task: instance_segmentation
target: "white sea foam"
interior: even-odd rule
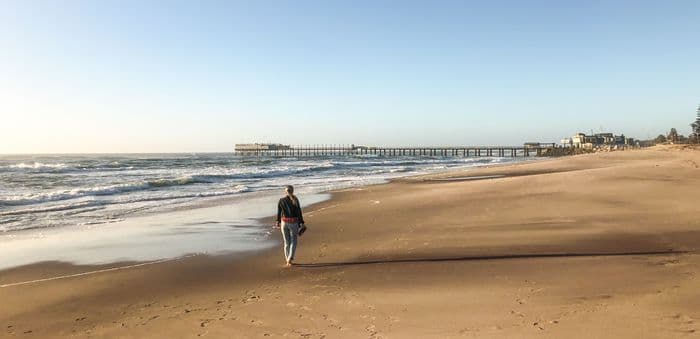
[[[5,211],[0,211],[0,216],[4,216],[44,212],[52,212],[61,211],[112,204],[122,204],[153,201],[172,200],[187,198],[208,197],[230,195],[249,191],[248,187],[244,185],[237,185],[229,189],[191,193],[181,193],[175,192],[159,196],[128,196],[123,199],[107,200],[96,200],[84,201],[76,200],[71,203],[57,205],[41,206],[35,208],[17,209],[13,209]],[[42,197],[25,199],[37,204],[43,202],[58,200],[67,200],[85,197],[85,192],[90,192],[96,195],[105,194],[109,194],[106,192],[128,192],[128,190],[118,190],[115,188],[101,188],[92,190],[76,190],[66,193],[48,194]],[[130,187],[127,184],[122,187]],[[22,205],[32,205],[26,203]],[[13,202],[22,200],[18,199]]]
[[[103,204],[98,201],[81,201],[70,204],[63,204],[48,206],[44,206],[33,208],[16,209],[5,211],[0,211],[0,216],[20,215],[25,214],[37,213],[42,212],[52,212],[91,207]]]
[[[17,164],[6,166],[7,168],[22,169],[63,169],[69,166],[64,163],[43,163],[39,162],[29,163],[22,162]]]
[[[465,168],[509,161],[499,158],[415,157],[387,157],[372,155],[352,157],[290,158],[239,158],[224,154],[212,155],[186,155],[96,156],[59,156],[4,159],[0,156],[0,230],[10,231],[29,228],[73,224],[94,224],[138,214],[144,211],[157,211],[162,208],[184,205],[190,208],[208,204],[209,198],[230,196],[263,191],[277,191],[282,185],[294,184],[300,193],[313,193],[383,182],[389,179],[407,175],[439,171],[451,168]]]

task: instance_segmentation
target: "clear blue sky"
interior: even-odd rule
[[[700,100],[700,1],[244,1],[0,1],[0,153],[47,152],[123,152],[230,151],[237,142],[412,144],[517,144],[527,141],[555,141],[579,131],[614,131],[637,137],[652,137],[673,127],[686,135]]]

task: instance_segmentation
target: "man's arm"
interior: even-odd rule
[[[282,207],[281,205],[282,201],[280,200],[278,203],[277,217],[276,220],[277,225],[279,226],[281,222]]]
[[[297,201],[299,205],[298,207],[299,211],[299,218],[300,224],[305,224],[303,217],[301,205],[302,204],[298,201]]]

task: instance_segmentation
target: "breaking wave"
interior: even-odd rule
[[[249,192],[277,192],[282,185],[295,184],[301,194],[382,182],[391,178],[458,167],[482,166],[511,160],[495,158],[419,157],[386,157],[380,156],[285,158],[239,158],[226,154],[154,154],[150,155],[97,155],[17,156],[0,157],[0,232],[24,229],[83,224],[101,223],[146,211],[156,211],[181,204],[192,207],[206,205],[206,198],[232,196]]]

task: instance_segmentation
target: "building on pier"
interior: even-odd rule
[[[235,144],[235,151],[244,151],[248,152],[253,151],[271,151],[284,150],[288,150],[292,149],[291,146],[275,143],[255,143],[251,144]]]

